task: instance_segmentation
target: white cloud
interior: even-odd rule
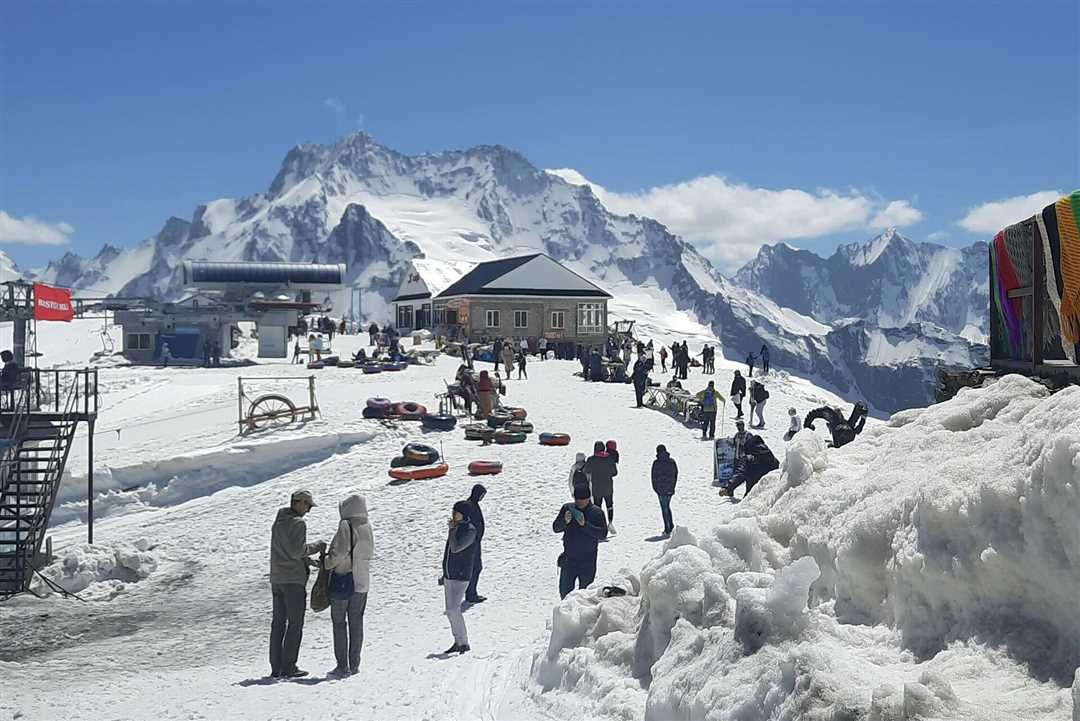
[[[1059,190],[1047,190],[1033,193],[1029,195],[1011,197],[1002,200],[984,203],[969,209],[966,215],[956,223],[969,232],[993,234],[1007,226],[1030,217],[1047,205],[1053,203],[1063,194]]]
[[[877,228],[902,227],[918,223],[923,217],[922,212],[915,208],[906,200],[897,200],[891,202],[871,220],[871,226]]]
[[[62,245],[68,243],[70,234],[75,230],[67,222],[49,223],[45,222],[31,216],[26,216],[20,219],[12,216],[0,209],[0,244],[51,245]]]
[[[950,233],[945,231],[935,231],[927,235],[927,239],[928,241],[937,243],[946,240],[950,237]]]
[[[331,97],[323,100],[323,105],[337,114],[344,114],[346,111],[345,103],[339,98],[335,97]]]
[[[799,189],[766,189],[733,182],[721,176],[712,175],[632,193],[616,193],[590,182],[576,170],[567,168],[547,171],[575,184],[589,184],[602,203],[613,212],[655,218],[693,244],[723,271],[732,271],[753,257],[762,245],[795,239],[817,237],[840,232],[876,228],[879,220],[888,220],[888,225],[908,225],[923,215],[906,201],[885,202],[856,190],[841,192],[829,189],[817,189],[811,192]]]

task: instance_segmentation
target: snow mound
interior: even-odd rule
[[[86,544],[66,549],[42,571],[42,575],[69,593],[78,593],[91,589],[91,596],[99,597],[103,596],[110,597],[123,590],[125,584],[139,582],[150,576],[157,568],[157,563],[151,551],[152,543],[144,537],[131,544],[119,543],[107,545],[92,545]],[[40,594],[49,593],[52,589],[43,582],[35,591]]]
[[[1080,689],[1080,617],[1073,612],[1080,584],[1080,387],[1050,395],[1045,387],[1016,375],[984,388],[965,390],[948,403],[898,414],[842,449],[827,449],[813,433],[800,433],[788,446],[783,470],[769,475],[708,534],[684,533],[641,571],[641,594],[605,600],[593,590],[573,594],[556,609],[549,645],[534,657],[533,674],[543,690],[570,690],[592,698],[595,712],[627,718],[724,720],[807,719],[1067,719]],[[625,702],[630,688],[646,697],[643,714]]]

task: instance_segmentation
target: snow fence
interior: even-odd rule
[[[1080,615],[1076,612],[1080,589],[1080,387],[1053,394],[1022,376],[1009,376],[984,389],[966,389],[948,403],[900,413],[843,449],[827,449],[813,432],[803,431],[788,446],[783,469],[769,475],[746,501],[735,506],[727,522],[698,537],[680,527],[658,555],[638,575],[628,570],[569,596],[554,610],[548,647],[535,654],[532,673],[543,697],[557,707],[561,699],[591,697],[596,713],[620,718],[729,720],[800,719],[1068,719],[1080,686]],[[601,598],[595,589],[614,582],[630,590],[626,597]]]

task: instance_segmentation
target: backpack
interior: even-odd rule
[[[588,478],[584,471],[583,467],[575,470],[573,478],[575,486],[580,485],[590,486]]]

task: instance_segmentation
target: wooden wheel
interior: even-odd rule
[[[250,406],[248,418],[248,423],[251,428],[261,428],[282,426],[297,421],[297,411],[293,402],[287,397],[277,394],[266,394],[255,399]]]

